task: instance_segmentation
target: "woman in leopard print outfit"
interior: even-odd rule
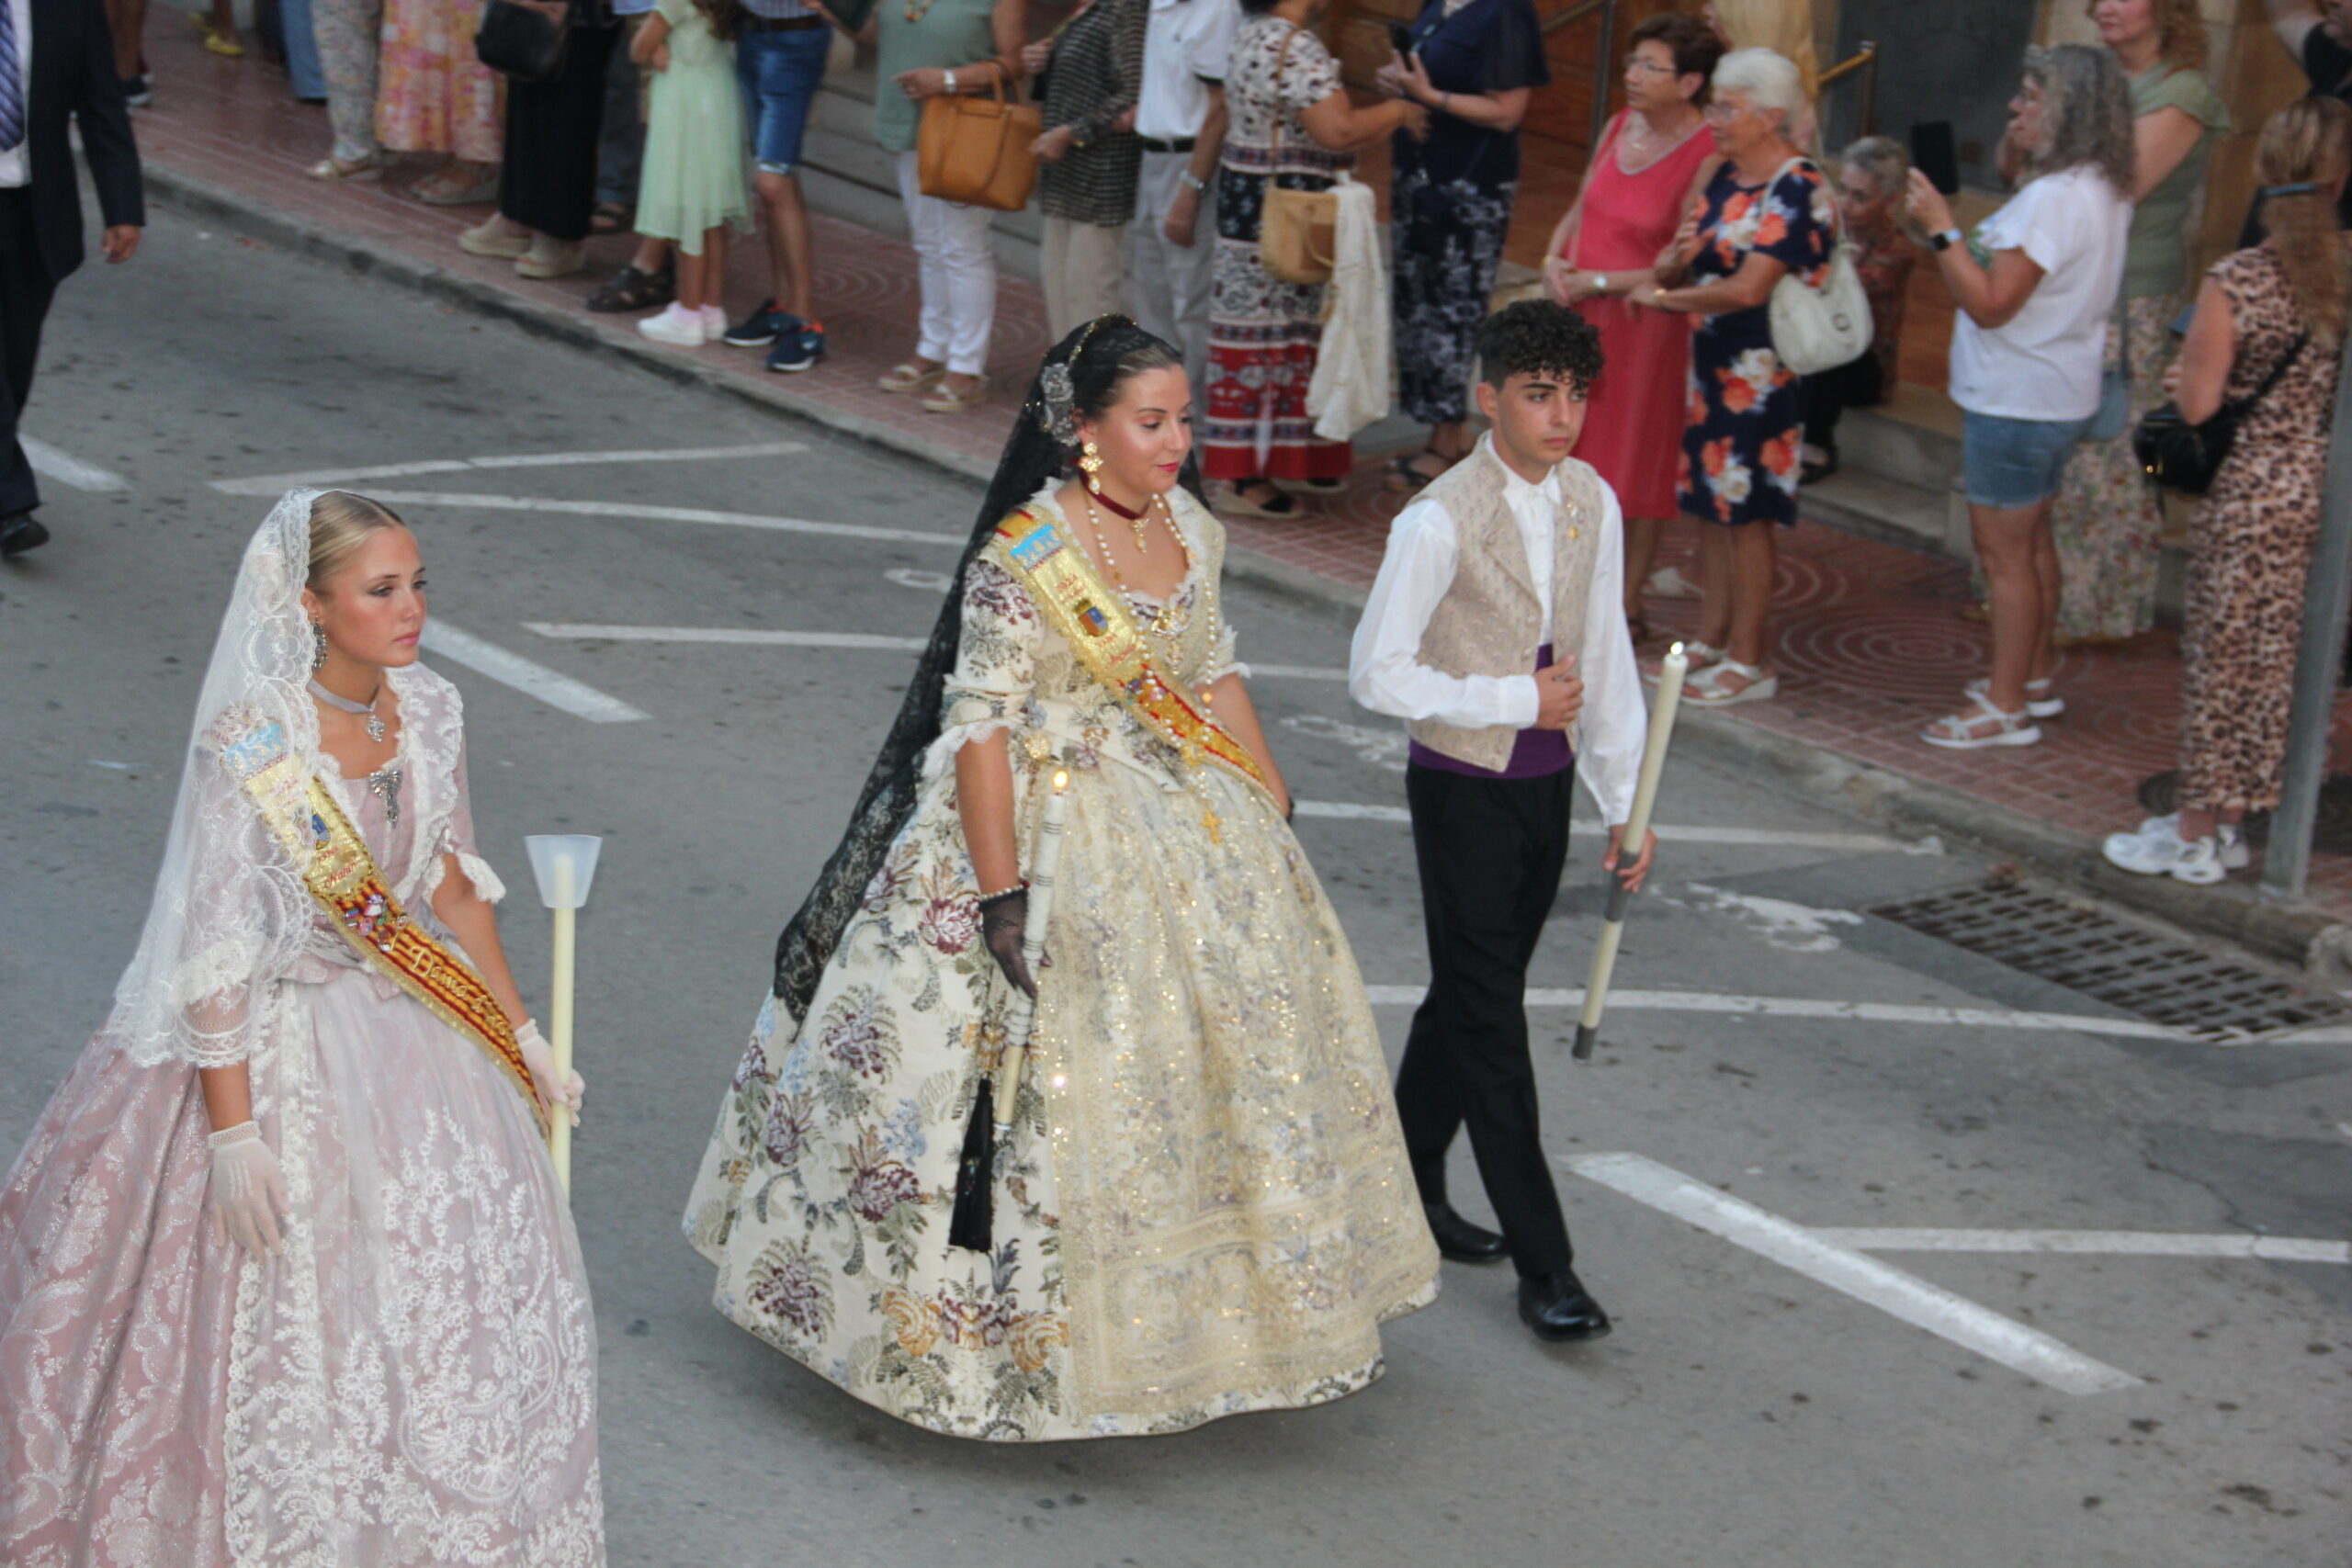
[[[2224,463],[2193,516],[2183,628],[2183,709],[2178,813],[2108,840],[2107,858],[2125,869],[2210,884],[2248,860],[2235,828],[2245,813],[2278,805],[2308,570],[2320,525],[2323,483],[2352,263],[2334,203],[2352,161],[2352,107],[2315,96],[2289,105],[2267,126],[2258,154],[2271,238],[2224,258],[2208,273],[2177,374],[2176,393],[2184,415],[2203,419],[2222,402],[2256,397]]]

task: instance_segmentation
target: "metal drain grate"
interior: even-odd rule
[[[2092,906],[2012,883],[1993,883],[1886,902],[1866,911],[2207,1042],[2241,1043],[2352,1017],[2352,1008],[2245,963],[2213,955],[2186,942],[2116,919]]]

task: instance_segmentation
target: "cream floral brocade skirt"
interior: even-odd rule
[[[1261,793],[1212,768],[1180,791],[1139,768],[1107,762],[1074,773],[1028,1075],[999,1168],[991,1254],[949,1247],[946,1234],[964,1128],[979,1077],[1003,1048],[1007,990],[980,941],[968,858],[945,778],[928,788],[812,1000],[805,1027],[764,1008],[724,1106],[685,1220],[689,1238],[718,1269],[716,1303],[727,1316],[854,1394],[899,1418],[951,1436],[1023,1441],[1173,1432],[1237,1412],[1317,1404],[1367,1386],[1383,1370],[1378,1324],[1434,1299],[1439,1262],[1418,1203],[1370,1010],[1343,932],[1298,844]],[[1023,802],[1023,843],[1034,841],[1035,801]]]

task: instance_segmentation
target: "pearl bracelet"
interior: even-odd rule
[[[989,905],[1029,890],[1029,885],[1025,879],[997,892],[981,894],[978,901],[979,907],[985,908]]]

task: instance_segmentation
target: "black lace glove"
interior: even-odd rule
[[[1026,885],[980,901],[981,938],[1011,983],[1035,1001],[1038,990],[1023,954],[1027,907]]]

